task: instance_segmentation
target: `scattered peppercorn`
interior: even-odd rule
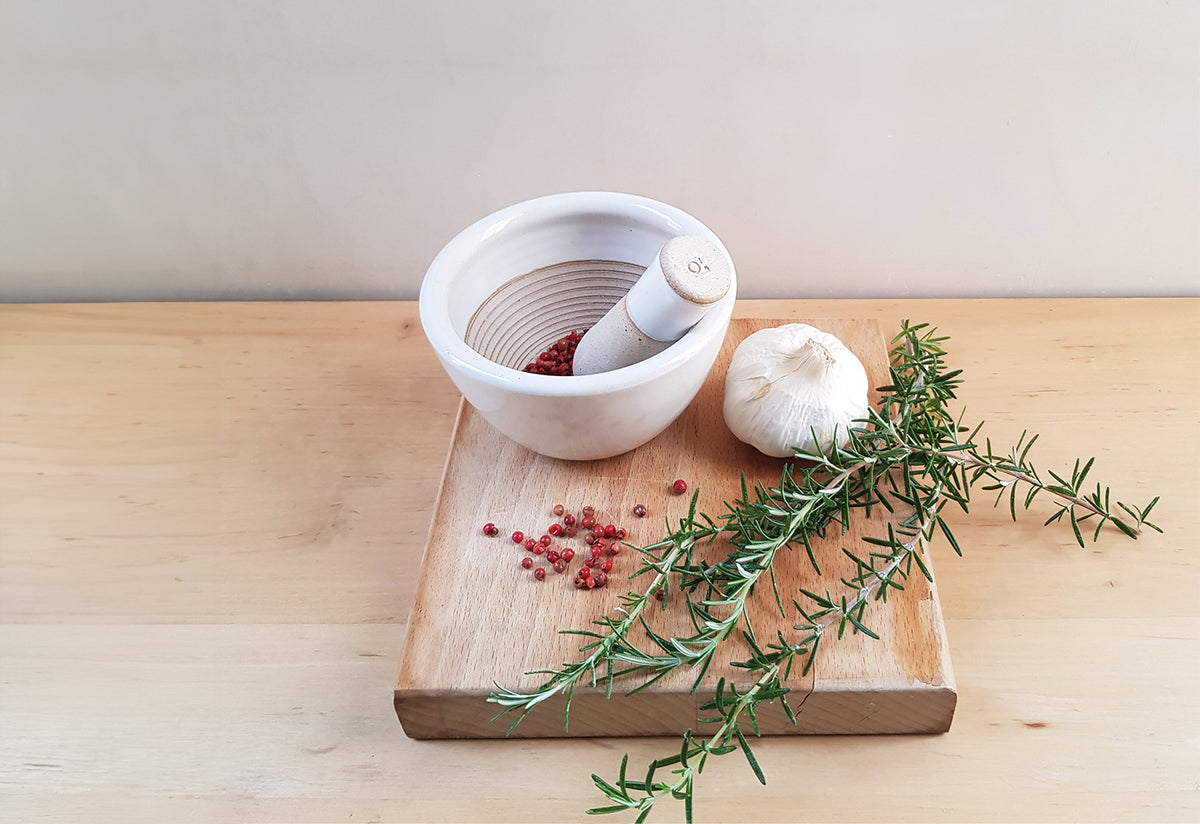
[[[589,549],[574,579],[574,585],[581,589],[591,589],[605,586],[609,574],[614,568],[614,558],[620,551],[619,543],[629,535],[627,530],[614,524],[597,523],[596,508],[590,505],[581,507],[579,518],[571,514],[561,502],[550,509],[561,521],[547,526],[547,533],[536,539],[520,530],[512,532],[511,537],[514,543],[522,546],[535,556],[545,556],[548,567],[558,574],[567,574],[578,551],[569,547],[553,545],[554,537],[574,538],[578,535]],[[532,569],[536,580],[544,580],[548,568],[535,566],[535,558],[525,557],[519,561],[523,569]],[[501,532],[494,523],[489,522],[483,526],[483,533],[491,538]],[[635,516],[642,517],[647,513],[644,504],[636,504],[633,509]],[[686,490],[686,483],[679,479],[672,488]],[[655,596],[662,598],[661,589]]]
[[[676,494],[682,494],[686,492],[688,487],[686,482],[681,479],[676,479],[671,487]]]

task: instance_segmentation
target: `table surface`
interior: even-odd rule
[[[0,797],[1,820],[243,821],[582,821],[582,811],[601,800],[588,776],[614,774],[623,751],[638,765],[678,747],[673,739],[414,741],[405,737],[392,711],[392,692],[423,547],[459,399],[421,333],[414,303],[337,303],[19,305],[0,307]],[[905,317],[933,322],[949,335],[950,362],[966,371],[961,396],[969,422],[983,419],[994,444],[1009,444],[1026,428],[1041,435],[1032,457],[1039,467],[1069,469],[1076,457],[1097,457],[1092,475],[1136,503],[1161,494],[1156,520],[1165,531],[1133,542],[1112,531],[1080,550],[1067,528],[1040,526],[1054,508],[1040,501],[1014,524],[986,498],[951,518],[964,558],[939,541],[932,547],[960,697],[953,728],[938,736],[777,738],[755,745],[768,784],[760,787],[741,757],[712,761],[698,785],[697,821],[1196,820],[1200,815],[1200,545],[1193,530],[1199,521],[1200,300],[1016,300],[742,301],[737,314],[749,317],[874,317],[889,331]],[[666,805],[651,820],[679,820],[682,808]]]

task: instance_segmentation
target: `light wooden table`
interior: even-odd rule
[[[431,354],[411,303],[62,305],[0,307],[0,818],[7,821],[573,821],[598,800],[588,775],[612,775],[623,751],[638,765],[675,747],[673,739],[417,742],[404,737],[390,703],[405,626],[458,396]],[[890,331],[904,317],[933,321],[951,336],[952,362],[966,370],[967,420],[985,419],[994,442],[1007,444],[1026,427],[1041,434],[1036,463],[1056,468],[1095,454],[1094,476],[1134,501],[1162,494],[1156,517],[1167,533],[1131,542],[1112,532],[1080,551],[1065,528],[1041,528],[1049,504],[1014,524],[981,499],[971,517],[955,516],[962,560],[942,542],[933,548],[960,697],[954,726],[942,736],[772,739],[755,747],[770,783],[759,787],[741,757],[713,761],[698,791],[698,821],[1195,820],[1200,817],[1200,390],[1200,301],[1194,300],[754,302],[738,307],[745,316],[876,317]],[[652,820],[677,820],[679,806],[663,808]]]

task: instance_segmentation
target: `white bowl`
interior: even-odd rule
[[[618,370],[586,376],[551,376],[524,372],[521,368],[568,331],[591,327],[624,294],[669,238],[680,235],[702,235],[728,254],[716,235],[697,219],[671,206],[638,196],[603,192],[581,192],[547,196],[510,206],[476,222],[449,241],[429,266],[419,293],[419,315],[425,332],[445,370],[469,403],[502,433],[539,454],[571,460],[590,460],[618,455],[646,443],[673,422],[699,391],[722,345],[735,302],[736,274],[727,295],[678,341],[657,355]]]

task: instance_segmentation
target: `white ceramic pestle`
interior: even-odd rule
[[[581,338],[574,355],[573,370],[574,375],[588,375],[615,370],[644,360],[662,351],[678,340],[702,318],[709,309],[726,295],[732,282],[732,267],[726,253],[703,237],[686,235],[672,238],[660,249],[656,258],[624,297]]]

